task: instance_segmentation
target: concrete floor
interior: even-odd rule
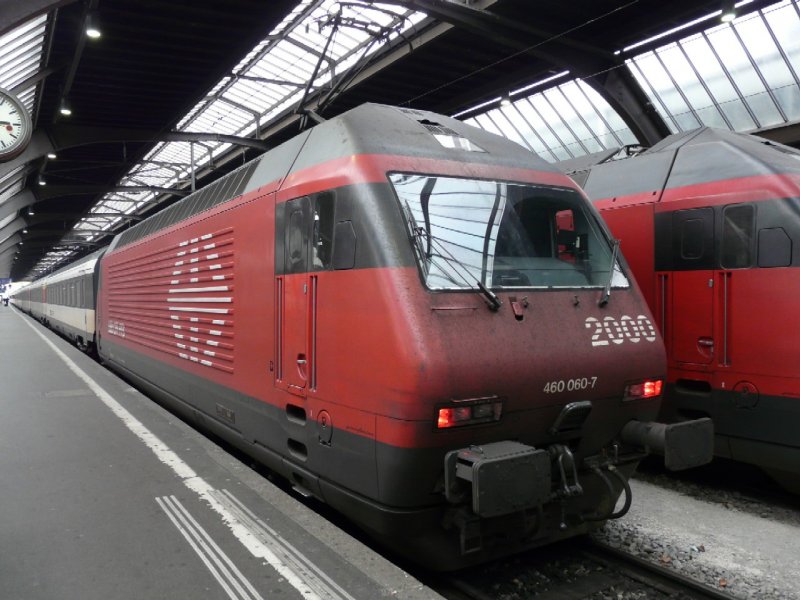
[[[72,599],[232,599],[289,598],[319,599],[438,598],[434,593],[303,506],[59,337],[12,308],[0,308],[0,535],[0,596],[3,600]]]

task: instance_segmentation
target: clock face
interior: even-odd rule
[[[20,154],[27,146],[31,137],[31,119],[23,104],[10,92],[0,89],[0,161],[8,160]]]

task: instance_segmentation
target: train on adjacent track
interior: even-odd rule
[[[581,184],[620,243],[664,338],[668,356],[668,376],[661,418],[671,423],[703,416],[712,418],[715,428],[715,455],[759,466],[789,490],[800,493],[800,349],[796,312],[800,286],[800,151],[756,136],[706,128],[668,136],[654,147],[629,155],[615,151],[562,164],[562,168]]]
[[[431,112],[366,104],[312,128],[116,236],[108,248],[15,293],[13,303],[83,345],[93,345],[102,361],[171,409],[224,438],[292,482],[298,490],[323,500],[394,550],[436,569],[453,569],[582,533],[624,512],[631,503],[627,479],[650,447],[664,447],[673,468],[687,467],[710,459],[712,433],[708,420],[666,427],[655,422],[666,367],[662,342],[646,304],[596,211],[571,179],[509,141]],[[623,491],[628,502],[618,512],[614,508]]]

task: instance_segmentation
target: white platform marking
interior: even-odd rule
[[[227,594],[231,600],[264,600],[261,596],[225,553],[179,501],[175,496],[156,497],[156,501],[171,521],[183,536]]]
[[[279,559],[273,551],[216,499],[214,489],[174,452],[122,406],[93,379],[68,357],[33,324],[20,314],[21,319],[42,339],[76,376],[84,382],[89,388],[124,424],[133,433],[152,451],[161,462],[173,470],[187,488],[194,492],[214,510],[218,513],[237,539],[255,556],[267,562],[297,590],[305,600],[324,600],[303,581],[303,577]]]

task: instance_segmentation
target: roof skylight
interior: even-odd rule
[[[376,34],[387,34],[382,41],[391,40],[421,21],[425,15],[396,6],[327,0],[304,0],[220,82],[179,121],[177,131],[212,133],[251,137],[288,109],[298,104],[327,43],[328,48],[316,77],[311,84],[311,91],[321,91],[336,76],[357,62],[365,51],[372,54],[380,45],[374,43]],[[137,166],[120,182],[120,186],[184,187],[188,185],[193,163],[196,170],[206,167],[231,148],[230,144],[212,140],[203,142],[165,142],[157,144]],[[91,211],[105,214],[114,211],[127,215],[137,212],[158,196],[158,192],[132,193],[118,191],[105,196]],[[96,232],[114,230],[124,218],[99,218],[88,215],[76,226],[76,230]],[[331,22],[337,8],[341,11],[341,23],[331,37]]]

